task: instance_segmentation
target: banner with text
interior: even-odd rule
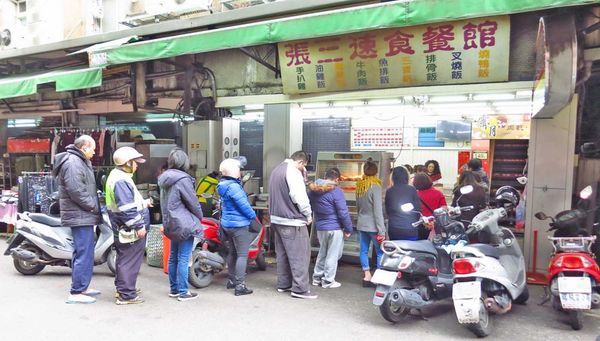
[[[294,94],[348,90],[429,85],[496,82],[508,80],[509,58],[510,20],[509,16],[501,16],[419,26],[370,31],[331,37],[278,43],[284,94]]]

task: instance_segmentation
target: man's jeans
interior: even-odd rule
[[[186,294],[188,291],[189,262],[193,247],[194,237],[191,237],[183,241],[175,241],[171,240],[170,248],[170,252],[168,264],[168,272],[170,288],[170,292],[173,293]]]
[[[94,263],[94,255],[95,239],[94,226],[77,226],[71,228],[73,239],[74,250],[72,260],[72,282],[70,292],[72,294],[79,294],[87,290],[92,278]]]
[[[370,270],[369,259],[369,249],[371,242],[377,255],[377,268],[379,268],[383,252],[376,238],[377,234],[376,232],[368,232],[360,231],[360,259],[362,270],[366,271]]]
[[[337,230],[331,230],[317,231],[317,235],[320,245],[319,251],[317,256],[313,274],[313,279],[321,279],[329,283],[334,282],[338,264],[338,260],[341,258],[343,249],[343,231],[339,229]]]
[[[230,241],[229,252],[227,258],[227,263],[229,275],[229,279],[235,286],[241,286],[245,281],[246,271],[248,259],[248,251],[251,243],[257,234],[255,234],[250,232],[248,227],[242,227],[238,228],[223,228],[228,240]]]

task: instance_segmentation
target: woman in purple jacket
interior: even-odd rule
[[[324,288],[336,288],[342,285],[335,280],[338,262],[342,255],[344,237],[349,237],[352,232],[352,224],[342,189],[336,187],[340,174],[336,168],[328,169],[325,175],[325,179],[318,179],[316,182],[309,185],[309,197],[314,215],[314,219],[320,246],[314,269],[312,284],[316,286],[321,286]]]

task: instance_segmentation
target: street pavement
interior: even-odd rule
[[[91,340],[269,340],[396,340],[400,339],[427,340],[453,340],[476,339],[473,334],[457,323],[451,300],[440,302],[424,311],[427,318],[409,317],[405,322],[394,325],[384,320],[371,302],[374,289],[361,287],[361,269],[356,265],[341,264],[337,279],[343,287],[335,289],[310,288],[320,296],[315,300],[292,299],[288,294],[277,293],[275,289],[275,266],[270,258],[268,271],[262,272],[250,265],[246,284],[255,291],[252,295],[235,297],[232,291],[225,288],[226,277],[224,273],[219,274],[208,288],[198,290],[200,297],[194,301],[180,302],[168,297],[168,279],[161,269],[143,265],[138,283],[146,302],[139,305],[115,306],[113,279],[106,265],[96,266],[91,286],[102,291],[97,303],[88,305],[65,305],[70,281],[70,270],[66,268],[46,267],[39,275],[23,276],[14,269],[11,256],[0,257],[0,340],[42,340],[46,341]],[[600,315],[597,311],[586,315],[583,330],[573,332],[565,317],[552,310],[549,304],[540,307],[542,289],[531,285],[531,299],[526,306],[516,305],[507,315],[493,316],[494,330],[488,340],[595,340],[600,333]]]

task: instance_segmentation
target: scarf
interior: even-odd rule
[[[362,179],[357,182],[356,189],[356,194],[357,198],[360,197],[364,196],[372,185],[380,185],[381,187],[381,180],[376,176],[371,176],[363,175]]]

